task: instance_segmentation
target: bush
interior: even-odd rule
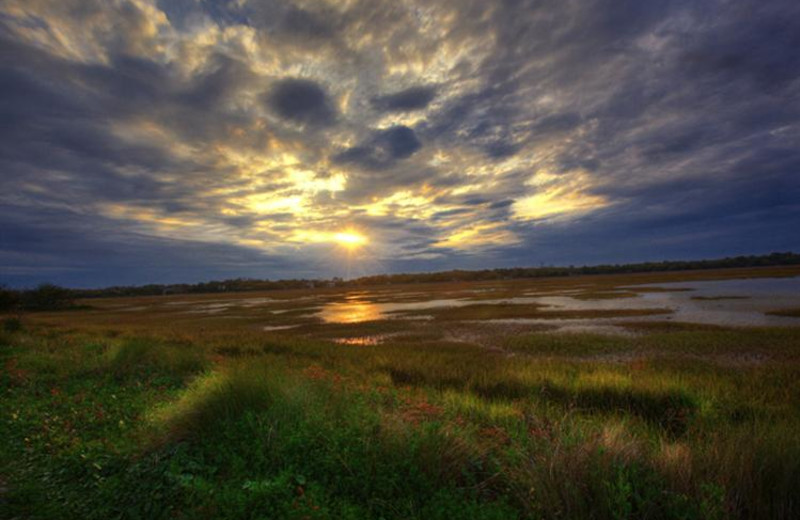
[[[35,289],[23,292],[21,300],[22,308],[29,310],[59,310],[75,306],[74,305],[72,292],[68,289],[57,286],[53,284],[46,283],[40,285]]]
[[[3,286],[0,286],[0,312],[7,312],[16,309],[19,305],[20,301],[20,297],[19,292],[7,288]]]
[[[9,333],[19,332],[22,328],[22,323],[20,319],[16,317],[10,317],[3,320],[3,331]]]

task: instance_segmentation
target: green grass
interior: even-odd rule
[[[171,343],[133,338],[111,346],[105,353],[107,369],[117,376],[134,376],[152,371],[166,372],[175,375],[181,375],[200,371],[207,365],[207,361],[201,352],[189,345],[171,344]]]
[[[459,320],[547,313],[546,307],[479,305],[435,310],[437,319],[416,323],[383,320],[358,324],[307,323],[298,328],[264,334],[260,317],[235,322],[214,317],[167,323],[157,313],[119,318],[99,311],[30,317],[0,331],[0,488],[0,517],[52,519],[163,518],[325,518],[630,519],[796,518],[800,513],[796,490],[800,485],[800,330],[791,328],[728,328],[675,322],[633,321],[624,324],[628,335],[566,334],[515,328],[512,334],[485,324],[459,324]],[[361,348],[334,343],[339,338],[384,335],[386,342]],[[485,344],[458,342],[453,330],[480,336]]]

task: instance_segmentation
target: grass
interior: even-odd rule
[[[488,325],[458,323],[476,316],[550,311],[528,306],[474,306],[436,310],[435,320],[420,322],[382,320],[358,324],[304,323],[300,328],[263,333],[264,318],[255,312],[237,321],[213,316],[165,319],[161,312],[88,311],[27,316],[0,330],[0,439],[0,518],[72,519],[141,518],[297,518],[655,519],[796,518],[800,513],[796,490],[800,488],[800,330],[791,328],[730,328],[674,322],[634,321],[622,324],[631,334],[620,336],[542,332],[520,326],[507,334]],[[364,348],[334,343],[335,339],[382,335],[385,342]],[[457,332],[481,334],[481,342],[454,341]]]
[[[200,371],[206,366],[207,362],[203,355],[190,345],[183,345],[135,338],[123,341],[108,348],[105,353],[106,368],[117,377],[133,376],[154,371],[158,371],[178,375]]]
[[[250,358],[219,355],[212,345],[178,343],[156,338],[99,339],[73,332],[29,330],[15,333],[4,350],[4,399],[11,413],[3,418],[3,474],[9,489],[4,503],[10,516],[29,515],[44,518],[172,517],[271,518],[443,518],[462,514],[469,518],[708,518],[714,515],[791,517],[796,511],[790,490],[800,479],[792,454],[800,393],[797,366],[729,368],[710,364],[683,363],[679,357],[653,361],[585,364],[575,360],[588,353],[626,351],[637,347],[635,339],[531,334],[509,346],[531,358],[509,358],[464,345],[439,341],[397,343],[361,350],[334,347],[320,340],[271,339],[272,348]],[[765,329],[744,342],[751,346],[771,338],[775,356],[790,356],[788,333]],[[665,353],[692,351],[690,335],[677,342],[674,331],[645,337],[665,345]],[[725,331],[709,331],[697,344],[726,343]],[[756,442],[746,443],[747,432],[759,431]]]
[[[748,296],[738,296],[732,295],[734,296],[693,296],[689,299],[700,301],[712,301],[733,300],[745,300],[751,298]]]
[[[730,330],[730,328],[717,325],[709,324],[674,321],[633,321],[629,322],[621,322],[616,325],[630,331],[643,332],[674,332],[697,331],[720,330]]]
[[[656,315],[673,313],[671,309],[603,309],[581,310],[547,310],[547,308],[537,304],[475,304],[458,307],[447,307],[432,309],[424,309],[407,314],[432,315],[436,320],[447,321],[531,318],[552,319],[572,319],[624,317]]]

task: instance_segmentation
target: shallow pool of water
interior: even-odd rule
[[[686,283],[660,284],[659,287],[670,288],[691,288],[686,292],[656,292],[642,294],[641,298],[649,305],[662,305],[675,311],[669,318],[675,321],[681,321],[730,326],[800,326],[800,318],[766,315],[767,311],[800,306],[800,277],[794,278],[768,278],[710,281],[702,281]],[[728,299],[713,299],[721,297]]]
[[[584,311],[599,310],[668,309],[673,313],[636,318],[631,317],[570,319],[541,318],[525,319],[526,323],[553,324],[565,330],[583,331],[595,329],[599,332],[608,332],[615,322],[637,320],[668,320],[730,326],[769,326],[773,325],[800,326],[800,318],[766,315],[767,310],[800,306],[800,277],[775,279],[769,278],[653,284],[618,287],[617,291],[657,288],[669,290],[648,292],[644,291],[633,297],[589,300],[574,298],[574,289],[563,291],[557,295],[538,295],[528,292],[523,296],[476,302],[470,298],[447,299],[433,299],[421,301],[377,303],[364,299],[367,294],[351,295],[343,301],[329,302],[313,315],[328,323],[350,323],[393,318],[413,318],[412,312],[420,310],[483,304],[539,304],[550,310]]]
[[[464,298],[454,299],[434,299],[422,301],[406,302],[379,303],[363,300],[353,300],[341,302],[332,302],[325,305],[315,315],[327,323],[353,323],[383,319],[404,318],[408,319],[417,316],[406,314],[414,311],[450,307],[460,307],[479,304],[528,303],[536,303],[537,298],[525,297],[491,300],[476,300]],[[419,319],[427,319],[420,315]]]

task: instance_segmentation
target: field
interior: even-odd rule
[[[742,292],[739,280],[796,281],[800,268],[790,267],[372,287],[354,289],[310,288],[306,290],[85,300],[80,310],[3,317],[0,339],[0,518],[82,518],[510,519],[514,518],[625,519],[799,518],[800,514],[800,322],[797,301]],[[699,288],[708,280],[733,281],[726,291]]]

